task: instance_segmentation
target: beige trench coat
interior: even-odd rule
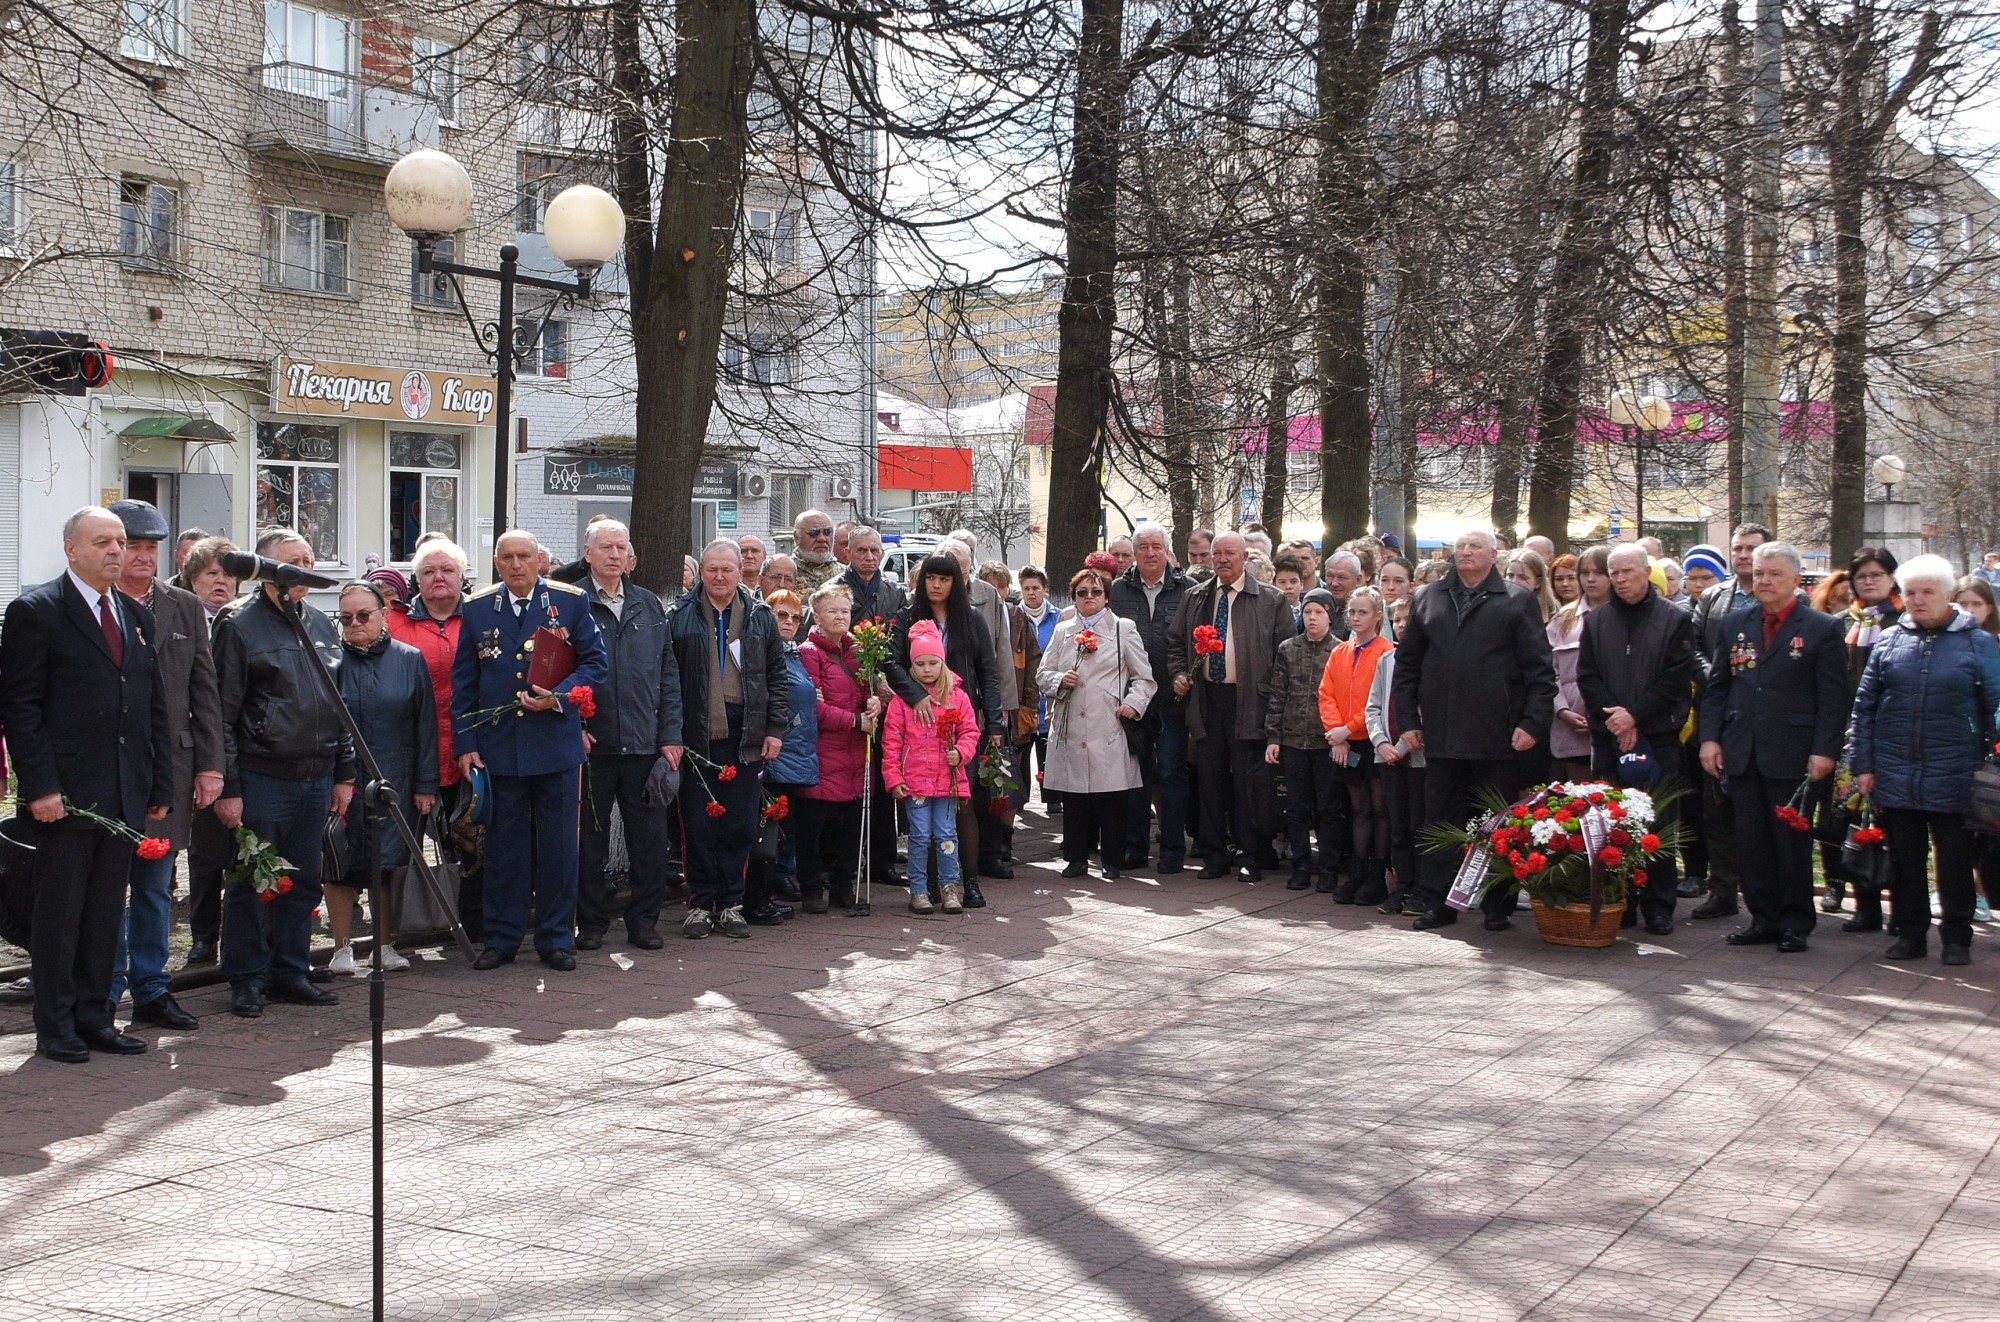
[[[1053,792],[1095,794],[1136,788],[1143,783],[1139,765],[1131,753],[1116,711],[1122,703],[1143,714],[1157,691],[1148,655],[1137,627],[1105,611],[1097,651],[1083,656],[1079,667],[1076,637],[1084,628],[1074,614],[1058,624],[1036,675],[1042,692],[1049,696],[1049,739],[1044,788]],[[1074,667],[1083,681],[1063,699],[1062,679]],[[1069,707],[1065,728],[1063,706]]]

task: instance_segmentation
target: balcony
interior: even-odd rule
[[[297,64],[280,63],[252,67],[252,99],[245,142],[250,151],[270,157],[330,167],[386,172],[401,156],[416,148],[439,146],[440,108],[433,99],[406,86],[397,87],[368,82],[354,75]]]

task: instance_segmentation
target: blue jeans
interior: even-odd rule
[[[908,874],[910,891],[913,896],[927,892],[930,849],[933,843],[937,845],[938,873],[937,881],[940,887],[960,884],[961,872],[957,840],[957,814],[961,800],[955,797],[913,797],[905,800],[909,815]]]
[[[321,901],[322,832],[331,807],[332,776],[300,782],[248,771],[242,772],[243,823],[291,864],[292,889],[271,902],[260,900],[248,879],[227,883],[224,898],[222,965],[232,987],[248,984],[263,990],[274,981],[304,979],[309,971],[312,915]]]
[[[136,1007],[169,992],[167,966],[175,857],[171,854],[158,860],[134,859],[130,876],[128,909],[121,922],[110,993],[113,1008],[129,985]]]

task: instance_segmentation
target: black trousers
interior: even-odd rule
[[[1733,898],[1738,895],[1741,872],[1737,836],[1736,814],[1731,802],[1731,788],[1721,779],[1703,773],[1701,780],[1702,828],[1706,849],[1711,893]],[[1790,799],[1788,791],[1780,803]]]
[[[1931,848],[1935,846],[1937,890],[1941,912],[1940,935],[1945,945],[1970,945],[1976,894],[1973,875],[1974,841],[1961,813],[1884,807],[1881,812],[1891,862],[1896,935],[1903,937],[1925,937],[1931,924],[1928,867]]]
[[[577,916],[577,929],[602,934],[610,924],[607,906],[611,883],[607,872],[613,807],[620,809],[626,836],[631,894],[623,915],[627,928],[655,926],[660,916],[666,889],[666,806],[645,803],[646,781],[659,754],[592,755],[586,763],[583,785],[584,797]]]
[[[233,841],[228,829],[222,826],[211,808],[194,812],[190,829],[188,857],[189,885],[189,924],[193,940],[213,945],[219,941],[222,917],[222,892],[224,875],[233,858]]]
[[[1672,919],[1678,898],[1678,872],[1677,861],[1672,851],[1665,851],[1646,864],[1647,884],[1636,897],[1643,917]],[[1614,785],[1619,783],[1618,757],[1615,748],[1608,753],[1600,748],[1594,756],[1593,772],[1596,777]],[[1656,804],[1654,830],[1663,832],[1679,818],[1681,800],[1675,799],[1663,805]],[[1677,732],[1653,732],[1643,735],[1654,749],[1670,748]]]
[[[1425,767],[1409,765],[1407,761],[1395,764],[1378,764],[1383,777],[1390,838],[1389,860],[1395,872],[1397,893],[1416,894],[1421,889],[1416,836],[1424,821],[1425,803]]]
[[[689,907],[719,911],[743,903],[746,865],[761,826],[759,779],[747,769],[741,768],[733,781],[721,782],[713,770],[684,777],[678,800],[685,844]],[[737,766],[741,739],[741,711],[731,710],[728,738],[710,741],[700,751],[715,767]],[[722,813],[711,816],[706,810],[711,802],[721,805]]]
[[[1263,765],[1262,731],[1252,731],[1253,738],[1238,738],[1236,712],[1237,686],[1197,681],[1196,697],[1203,704],[1204,734],[1195,757],[1201,772],[1201,797],[1196,850],[1207,864],[1228,866],[1237,855],[1254,860],[1262,847],[1256,833],[1256,795]]]
[[[1740,895],[1756,928],[1809,934],[1817,923],[1812,884],[1812,841],[1809,833],[1792,829],[1775,816],[1776,809],[1788,803],[1799,785],[1796,778],[1774,778],[1761,775],[1753,766],[1747,773],[1729,775],[1727,789],[1733,812],[1733,838],[1740,866]]]
[[[1087,862],[1094,848],[1101,849],[1102,863],[1105,868],[1122,868],[1125,848],[1129,791],[1120,790],[1094,794],[1064,793],[1062,855],[1069,862]]]
[[[1488,786],[1511,800],[1520,790],[1521,760],[1512,754],[1498,759],[1466,759],[1429,756],[1424,770],[1425,822],[1464,825],[1477,813],[1479,792]],[[1420,882],[1418,894],[1427,908],[1442,908],[1460,864],[1462,855],[1453,848],[1425,852],[1420,861]],[[1494,883],[1486,892],[1480,907],[1491,916],[1504,916],[1514,910],[1519,888],[1509,882]]]
[[[35,848],[35,905],[31,927],[33,1010],[38,1045],[62,1041],[113,1025],[109,997],[120,925],[134,853],[132,843],[106,829],[72,823],[33,824],[30,837]]]
[[[1349,805],[1346,786],[1335,779],[1330,749],[1323,745],[1317,748],[1280,747],[1281,765],[1287,785],[1287,828],[1293,874],[1301,876],[1313,870],[1313,840],[1316,835],[1319,847],[1318,871],[1330,875],[1342,862],[1343,842],[1351,853],[1351,826],[1343,810]],[[1340,840],[1342,823],[1348,823],[1345,841]]]
[[[803,894],[829,891],[851,903],[859,855],[862,812],[860,799],[837,801],[803,797],[791,800],[797,835],[797,879]],[[893,810],[891,814],[890,860],[894,859]]]
[[[749,858],[747,862],[744,901],[746,909],[758,910],[775,901],[781,868],[788,855],[797,860],[799,851],[799,806],[804,802],[803,785],[765,780],[762,784],[757,808],[761,815],[763,797],[784,798],[788,806],[787,815],[780,821],[777,857],[773,859]],[[767,824],[759,817],[759,836]],[[803,872],[804,864],[794,864]]]

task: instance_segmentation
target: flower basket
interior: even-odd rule
[[[1600,948],[1614,943],[1633,887],[1647,884],[1646,863],[1679,847],[1677,824],[1658,828],[1659,807],[1682,792],[1672,788],[1653,793],[1599,781],[1549,783],[1511,801],[1490,794],[1482,797],[1483,811],[1466,827],[1439,825],[1427,828],[1420,837],[1427,849],[1456,848],[1465,856],[1458,880],[1446,902],[1454,908],[1469,908],[1492,886],[1518,886],[1531,900],[1540,933],[1552,944]]]
[[[1546,905],[1538,899],[1531,899],[1532,911],[1539,934],[1547,944],[1600,949],[1616,943],[1627,904],[1622,900],[1604,904],[1593,923],[1588,903]]]

